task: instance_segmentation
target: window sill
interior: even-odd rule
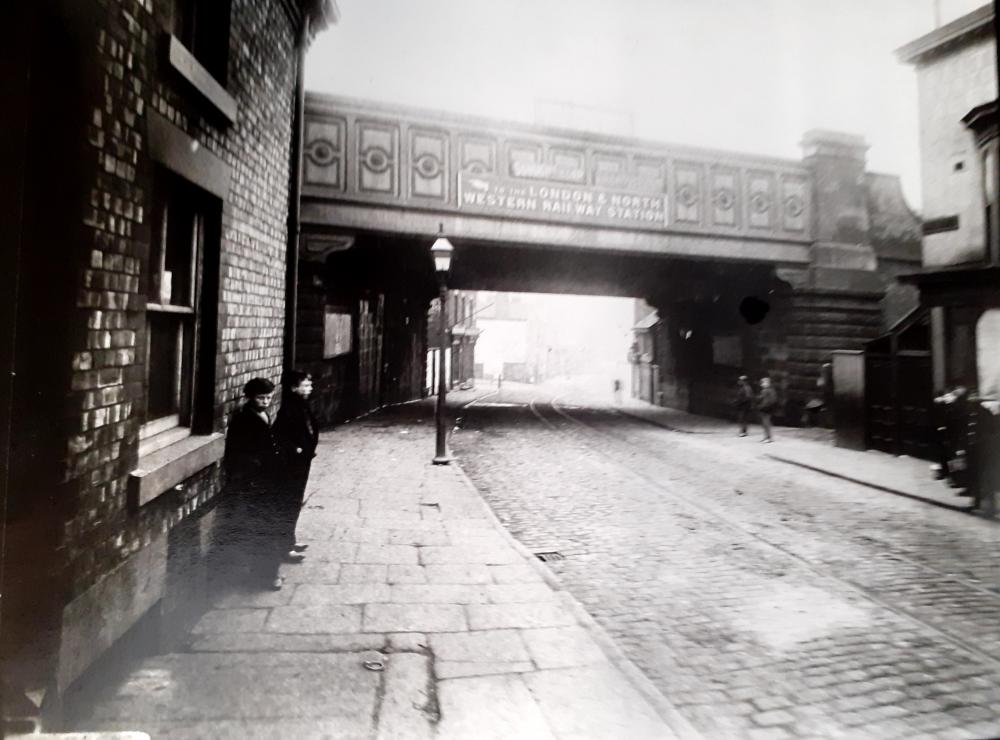
[[[194,313],[194,309],[189,306],[172,304],[155,303],[147,301],[147,311],[178,314],[191,315]]]
[[[191,436],[190,428],[177,425],[165,429],[157,433],[149,435],[145,437],[140,432],[139,455],[140,461],[152,454]],[[176,415],[172,419],[168,417],[169,420],[176,419]]]
[[[170,66],[189,83],[231,124],[236,123],[238,107],[236,101],[212,75],[174,35],[167,34],[168,51],[167,56]]]
[[[129,506],[134,510],[148,503],[199,471],[222,459],[225,448],[225,437],[220,432],[208,435],[196,435],[187,437],[175,443],[140,458],[138,467],[129,474]]]

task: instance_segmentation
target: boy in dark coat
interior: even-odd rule
[[[278,451],[273,438],[268,410],[273,396],[274,384],[264,378],[253,378],[244,387],[245,402],[232,414],[226,437],[225,462],[228,481],[239,488],[256,490],[264,488],[275,471]]]
[[[764,434],[762,441],[768,443],[773,442],[771,417],[778,405],[777,396],[771,384],[771,380],[765,377],[761,381],[761,390],[757,400],[757,408],[759,413]]]
[[[275,551],[276,501],[274,481],[278,463],[278,449],[273,437],[268,411],[275,385],[265,378],[253,378],[244,387],[245,403],[232,414],[227,433],[225,459],[227,478],[227,501],[233,527],[231,544],[242,561],[249,562],[254,578],[276,590],[281,588],[282,580],[277,573],[282,558]]]
[[[277,485],[279,499],[278,523],[285,559],[294,562],[301,562],[306,545],[296,543],[295,530],[303,502],[312,462],[318,442],[319,429],[308,402],[313,389],[311,375],[300,371],[289,371],[284,379],[284,389],[281,406],[273,428],[275,438],[281,454],[282,468]]]

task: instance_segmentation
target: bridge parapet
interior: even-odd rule
[[[641,233],[806,244],[813,240],[812,187],[810,169],[802,162],[501,122],[312,94],[307,97],[303,162],[303,197],[317,201],[532,222]]]

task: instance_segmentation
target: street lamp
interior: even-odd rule
[[[439,227],[438,236],[431,248],[431,253],[433,258],[439,286],[439,383],[436,407],[436,453],[432,462],[436,465],[448,465],[452,459],[448,452],[444,417],[446,397],[445,362],[445,348],[447,341],[446,316],[447,285],[446,281],[454,248],[443,233],[443,223]]]

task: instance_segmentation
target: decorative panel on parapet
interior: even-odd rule
[[[511,177],[524,177],[526,173],[534,171],[532,165],[541,165],[543,161],[544,147],[539,143],[519,141],[508,141],[506,147],[506,153],[507,167],[506,174]]]
[[[304,169],[304,178],[307,183],[314,183],[329,187],[339,192],[343,192],[345,188],[345,171],[346,159],[344,155],[345,145],[346,120],[341,117],[307,121],[305,126]]]
[[[588,180],[587,165],[586,166],[587,156],[586,151],[582,149],[573,149],[562,147],[550,147],[548,154],[549,163],[555,168],[555,172],[560,173],[565,181],[581,184],[586,184]]]
[[[596,152],[592,157],[592,178],[596,185],[603,186],[610,186],[618,183],[629,174],[628,157],[622,153]]]
[[[345,225],[365,223],[373,208],[387,207],[381,226],[406,218],[406,212],[474,217],[482,233],[491,222],[524,222],[643,232],[643,239],[659,233],[808,244],[811,234],[811,172],[799,161],[669,145],[626,138],[554,129],[312,95],[307,106],[303,159],[303,197],[314,202],[345,205]]]
[[[675,162],[674,167],[674,180],[673,199],[675,204],[674,215],[678,224],[701,225],[703,168],[700,164],[687,162]]]
[[[799,176],[783,175],[781,179],[782,197],[782,227],[786,232],[803,233],[807,232],[807,212],[809,205],[809,182],[807,178]]]
[[[665,192],[667,164],[666,159],[635,156],[633,160],[633,167],[636,181],[645,189],[657,192]]]
[[[776,211],[774,177],[770,172],[750,171],[747,176],[748,182],[748,188],[747,217],[749,226],[755,230],[771,230],[773,225]]]
[[[427,130],[412,128],[410,132],[410,188],[413,196],[427,198],[447,203],[449,199],[448,185],[449,181],[450,141],[448,132]]]
[[[711,171],[710,197],[711,205],[711,224],[716,227],[735,228],[740,226],[742,222],[740,207],[742,200],[740,196],[740,173],[736,168],[725,166],[712,166]]]
[[[360,192],[398,195],[399,129],[398,124],[369,121],[357,121],[355,125],[357,142],[357,187]]]

